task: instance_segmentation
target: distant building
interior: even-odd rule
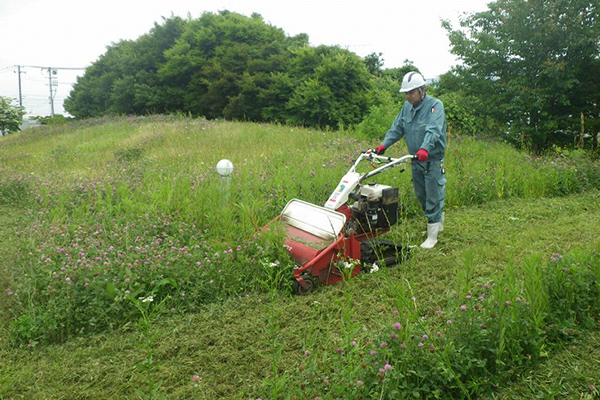
[[[36,119],[34,119],[38,117],[36,116],[24,116],[23,121],[23,122],[20,126],[20,130],[25,130],[34,127],[41,126],[42,124]]]

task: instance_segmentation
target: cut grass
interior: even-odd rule
[[[498,400],[537,399],[541,400],[576,399],[594,399],[599,397],[600,375],[600,331],[588,331],[584,336],[558,350],[545,362],[518,381],[501,388],[490,399]]]
[[[279,373],[294,374],[307,348],[315,354],[335,351],[340,341],[340,325],[345,304],[344,291],[352,290],[353,317],[361,332],[374,332],[395,308],[391,300],[395,282],[409,282],[421,314],[427,314],[439,308],[465,277],[465,257],[473,260],[473,281],[487,282],[501,274],[510,263],[518,268],[527,256],[538,252],[544,257],[577,249],[599,249],[600,192],[593,192],[556,198],[498,201],[475,207],[449,209],[439,245],[431,251],[416,250],[405,264],[370,275],[362,275],[347,288],[340,284],[322,287],[317,292],[305,297],[276,296],[272,304],[266,294],[255,294],[208,306],[196,314],[179,314],[176,310],[162,317],[153,328],[158,337],[154,361],[159,365],[155,380],[163,383],[162,394],[171,399],[251,399],[263,393],[265,382],[272,380],[270,364],[276,354],[269,340],[273,333],[267,322],[269,314],[277,316],[279,343],[286,344],[277,365]],[[85,338],[75,338],[61,345],[25,349],[12,347],[6,340],[0,343],[0,399],[102,399],[107,398],[136,399],[134,390],[144,385],[136,371],[136,364],[143,361],[144,353],[138,346],[142,338],[129,326],[124,326],[112,332]],[[587,398],[590,385],[600,386],[599,355],[594,346],[599,338],[598,331],[583,333],[579,339],[549,356],[548,360],[533,372],[497,390],[496,399],[539,398]],[[390,233],[389,237],[416,244],[424,239],[422,221],[406,219]],[[2,250],[10,250],[10,229],[19,226],[19,212],[4,209]],[[0,255],[4,272],[17,257],[13,249]],[[196,383],[191,380],[194,375],[200,376]]]

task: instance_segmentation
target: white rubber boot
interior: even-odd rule
[[[440,223],[436,223],[430,224],[427,225],[427,237],[426,241],[421,244],[420,247],[426,249],[430,249],[434,247],[437,243],[437,237],[439,232],[442,225],[441,221]]]
[[[440,232],[442,232],[444,229],[445,213],[444,211],[442,214],[442,218],[441,225],[439,231]]]

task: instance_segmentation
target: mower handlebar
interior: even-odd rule
[[[385,162],[385,164],[366,174],[361,177],[361,181],[371,177],[380,173],[390,168],[392,168],[400,164],[408,162],[414,159],[418,159],[416,155],[406,155],[402,157],[398,158],[387,157],[375,154],[373,149],[368,149],[370,150],[363,151],[354,164],[351,169],[351,171],[354,171],[357,165],[364,159],[372,160],[377,159]]]
[[[362,157],[362,158],[366,157],[369,159],[377,159],[388,162],[394,162],[402,160],[403,161],[415,159],[419,159],[416,155],[409,155],[403,156],[399,158],[395,158],[387,156],[383,156],[375,153],[375,149],[366,149],[368,150],[363,150],[359,159]]]

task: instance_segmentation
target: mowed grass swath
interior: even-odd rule
[[[259,229],[278,215],[288,201],[296,197],[321,206],[356,156],[372,144],[346,134],[264,124],[210,122],[200,119],[161,116],[84,121],[68,127],[43,128],[6,138],[2,144],[2,191],[5,201],[30,202],[33,223],[21,230],[26,275],[15,271],[10,289],[15,301],[12,337],[25,344],[63,340],[70,335],[93,332],[112,327],[131,317],[132,309],[125,296],[169,295],[177,300],[177,307],[192,310],[205,303],[259,289],[264,278],[260,262],[279,262],[282,268],[293,268],[281,247],[277,231],[256,238]],[[579,153],[535,160],[503,145],[466,139],[450,141],[447,167],[449,180],[447,206],[451,208],[514,196],[533,197],[579,192],[598,186],[600,166]],[[417,219],[420,214],[411,189],[410,174],[393,172],[379,176],[380,182],[400,186],[405,218]],[[221,158],[230,159],[236,168],[227,183],[214,170]],[[406,241],[402,225],[390,234]],[[395,147],[399,156],[405,150],[400,146]]]

